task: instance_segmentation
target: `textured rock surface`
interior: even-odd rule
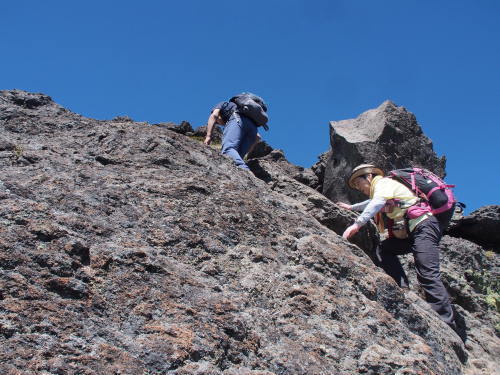
[[[460,334],[465,340],[469,355],[474,359],[470,361],[470,367],[466,369],[466,374],[494,374],[498,365],[494,358],[500,358],[500,343],[497,338],[500,326],[500,258],[494,252],[486,251],[481,247],[463,239],[445,236],[441,244],[441,266],[443,279],[457,310]],[[249,161],[249,165],[256,176],[267,182],[273,190],[291,197],[302,204],[301,208],[313,215],[318,221],[340,235],[353,221],[355,215],[351,212],[340,209],[328,199],[303,184],[310,185],[308,179],[302,176],[311,174],[309,170],[292,165],[284,157],[282,153],[276,151],[268,157]],[[377,238],[375,225],[370,225],[364,228],[364,232],[356,235],[353,241],[371,257]],[[411,281],[411,288],[418,295],[424,298],[423,292],[419,287],[414,270],[413,258],[407,255],[404,262]],[[472,214],[476,219],[481,218],[491,224],[495,223],[494,207],[488,206]],[[486,224],[483,238],[488,238],[490,228]],[[316,165],[321,165],[322,157]]]
[[[328,160],[330,159],[332,151],[330,150],[326,152],[325,152],[318,157],[319,160],[312,167],[311,165],[311,170],[314,172],[317,177],[317,181],[316,185],[312,185],[311,187],[321,192],[323,191],[323,185],[325,177],[325,174],[326,168],[328,164]]]
[[[201,139],[202,141],[206,137],[207,129],[207,125],[203,125],[196,128],[190,135]],[[222,139],[222,135],[223,133],[220,127],[218,126],[214,126],[212,134],[212,142],[215,143],[221,143]]]
[[[500,331],[500,297],[498,293],[500,289],[500,258],[494,252],[486,251],[478,245],[466,240],[449,236],[444,236],[440,244],[441,252],[441,267],[442,279],[453,301],[458,317],[459,330],[465,341],[466,346],[470,359],[466,374],[495,374],[499,364],[492,358],[500,358],[500,342],[498,338]],[[411,289],[417,294],[423,296],[423,291],[419,288],[414,269],[413,256],[409,255],[404,258],[404,264],[411,282]]]
[[[310,187],[314,185],[317,180],[317,178],[311,170],[296,166],[286,160],[281,150],[275,150],[264,158],[250,160],[248,164],[254,174],[259,178],[266,182],[272,190],[291,198],[300,206],[301,210],[308,212],[322,224],[341,236],[346,227],[353,223],[356,217],[354,213],[340,208],[327,198]],[[376,226],[371,223],[365,226],[358,234],[353,237],[353,242],[366,252],[365,253],[371,257],[378,242]]]
[[[268,143],[263,140],[261,140],[257,142],[253,148],[250,153],[248,153],[246,157],[249,159],[253,158],[257,158],[264,157],[269,154],[273,151],[273,149]]]
[[[96,121],[72,113],[52,102],[48,96],[17,91],[0,92],[0,165],[2,169],[0,191],[0,374],[231,374],[256,375],[285,374],[469,374],[481,366],[490,369],[498,338],[477,335],[477,343],[484,352],[471,350],[414,292],[404,292],[373,264],[364,251],[340,238],[322,216],[342,221],[346,214],[292,176],[311,173],[284,162],[277,151],[254,163],[271,176],[269,182],[234,167],[231,161],[187,137],[162,127],[128,121]],[[476,330],[492,330],[473,317]]]
[[[413,114],[389,101],[387,101],[375,109],[369,110],[355,119],[330,122],[330,138],[331,150],[325,167],[322,192],[333,201],[347,201],[352,203],[364,199],[361,195],[347,187],[346,181],[353,168],[359,164],[366,163],[374,164],[386,171],[410,166],[423,167],[432,171],[440,176],[444,176],[445,164],[445,157],[438,158],[434,153],[431,140],[424,135]]]
[[[455,223],[449,233],[454,236],[468,239],[481,245],[487,248],[495,249],[498,253],[500,249],[500,205],[488,205],[481,208],[464,217]]]
[[[186,121],[182,121],[181,124],[176,124],[171,122],[155,124],[157,126],[173,131],[177,133],[182,134],[194,133],[194,131],[190,123]]]

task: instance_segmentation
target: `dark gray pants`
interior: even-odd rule
[[[454,316],[449,299],[449,296],[441,280],[439,261],[439,249],[438,245],[442,235],[441,227],[439,221],[433,216],[417,225],[415,229],[407,239],[402,239],[390,238],[381,242],[377,250],[377,258],[380,263],[378,265],[402,287],[408,287],[409,282],[397,255],[406,254],[412,252],[414,257],[417,276],[419,282],[424,291],[426,300],[430,305],[440,316],[443,321],[450,325],[454,326]]]

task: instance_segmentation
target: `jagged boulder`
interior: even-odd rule
[[[450,230],[450,234],[457,237],[468,239],[481,245],[487,248],[495,249],[496,251],[500,250],[500,205],[490,205],[482,207],[468,215],[455,222]]]
[[[0,129],[4,146],[0,153],[0,223],[0,373],[5,374],[140,374],[145,373],[180,374],[406,374],[415,373],[449,375],[468,373],[474,354],[416,293],[402,291],[359,247],[343,240],[322,218],[331,215],[333,225],[344,217],[336,206],[288,174],[300,176],[313,173],[286,163],[278,150],[265,156],[276,160],[257,161],[272,180],[267,181],[235,167],[230,159],[182,134],[157,126],[127,121],[95,121],[64,110],[52,102],[31,108],[10,99],[25,94],[2,91],[0,95]],[[495,348],[499,338],[486,336],[478,337],[478,345]],[[496,360],[493,351],[480,357],[485,369]]]
[[[377,108],[365,112],[355,119],[330,122],[330,141],[331,147],[328,160],[323,172],[321,167],[316,170],[325,175],[322,181],[322,193],[333,201],[339,201],[355,202],[365,198],[359,193],[347,187],[346,181],[350,173],[355,166],[364,163],[374,164],[386,171],[411,166],[422,167],[430,170],[442,177],[445,175],[445,157],[438,158],[434,152],[431,140],[424,135],[414,115],[403,107],[399,107],[390,101],[386,101]]]

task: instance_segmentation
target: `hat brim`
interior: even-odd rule
[[[352,189],[357,189],[354,185],[354,180],[359,177],[368,174],[372,174],[377,175],[384,176],[384,172],[379,168],[375,167],[366,167],[358,170],[353,173],[349,179],[348,184]]]

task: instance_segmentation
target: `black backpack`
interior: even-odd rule
[[[451,189],[455,185],[449,185],[433,173],[425,169],[417,168],[406,168],[390,171],[386,176],[395,179],[402,183],[410,189],[420,198],[429,203],[433,214],[438,214],[451,209],[456,202]]]
[[[237,108],[237,112],[242,115],[249,118],[259,127],[263,127],[266,131],[270,129],[267,124],[268,120],[267,111],[267,106],[262,98],[254,94],[245,92],[232,97],[228,102],[236,104]]]

